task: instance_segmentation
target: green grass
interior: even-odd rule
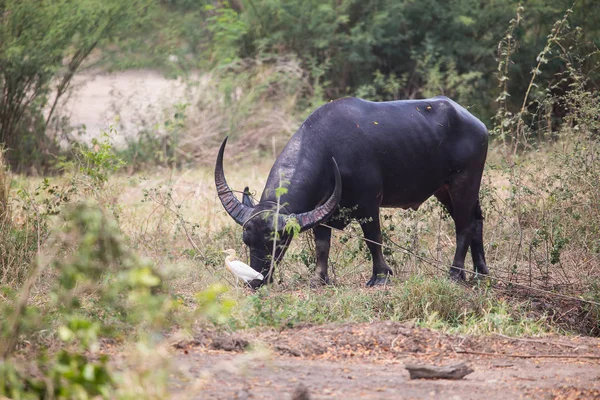
[[[545,334],[553,330],[543,316],[527,317],[528,304],[510,304],[496,298],[491,290],[458,286],[444,277],[430,277],[416,275],[403,282],[399,282],[383,288],[370,289],[353,286],[326,287],[316,290],[307,288],[291,291],[265,287],[253,294],[238,291],[231,295],[238,302],[227,324],[234,329],[272,327],[283,329],[306,324],[316,324],[385,321],[411,321],[420,326],[458,333],[482,334],[499,333],[513,336]]]
[[[110,338],[123,345],[133,344],[161,363],[166,359],[164,331],[180,334],[215,326],[229,331],[287,329],[307,324],[311,325],[399,321],[451,333],[482,335],[532,336],[571,332],[597,334],[598,306],[583,307],[588,323],[585,327],[556,325],[552,315],[546,315],[521,296],[484,281],[463,286],[448,280],[446,268],[422,262],[423,257],[449,266],[454,252],[454,225],[435,200],[426,202],[418,211],[381,210],[386,259],[394,271],[394,279],[385,287],[365,288],[372,266],[359,226],[353,222],[344,232],[334,232],[330,256],[331,286],[313,289],[308,286],[315,267],[313,237],[303,233],[290,247],[284,261],[275,269],[275,283],[254,292],[238,283],[224,267],[224,249],[235,248],[242,259],[249,258],[241,239],[241,230],[223,210],[215,192],[212,167],[168,171],[154,170],[127,176],[112,172],[113,150],[107,145],[101,153],[83,153],[86,168],[73,164],[62,176],[40,179],[18,177],[10,190],[10,219],[4,218],[3,244],[11,264],[3,263],[3,276],[13,272],[11,280],[4,280],[0,309],[15,310],[21,298],[30,298],[27,307],[18,314],[0,313],[4,336],[11,339],[10,352],[18,351],[24,340],[43,351],[34,356],[36,367],[54,374],[51,378],[63,385],[79,385],[79,372],[70,378],[60,375],[62,359],[74,372],[88,366],[118,379],[130,379],[136,392],[166,389],[166,371],[158,367],[154,372],[160,377],[151,385],[139,383],[150,373],[145,363],[138,360],[122,374],[101,359],[99,364],[91,356],[100,338]],[[486,217],[484,238],[491,275],[517,283],[598,299],[596,247],[594,243],[598,225],[597,190],[590,182],[597,172],[579,175],[586,153],[571,152],[568,142],[561,158],[553,147],[529,156],[516,166],[507,167],[493,163],[485,172],[482,196]],[[273,160],[253,158],[236,163],[228,159],[227,176],[232,188],[248,186],[260,193]],[[90,388],[90,394],[105,389],[116,393],[128,388],[112,380],[97,380]],[[27,375],[27,364],[15,375],[9,386],[16,388],[21,378],[37,382],[36,377]],[[40,261],[34,262],[38,239],[41,244]],[[414,255],[402,253],[392,242],[410,250]],[[38,268],[39,279],[26,278]],[[20,266],[18,275],[6,265]],[[163,348],[163,353],[152,353],[154,348]],[[47,351],[51,358],[38,356]]]

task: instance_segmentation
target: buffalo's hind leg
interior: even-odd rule
[[[483,241],[483,216],[479,200],[477,200],[475,211],[475,218],[471,244],[471,252],[474,268],[477,274],[487,275],[489,271],[486,264]]]
[[[361,227],[363,231],[364,235],[367,240],[367,245],[373,258],[373,275],[366,285],[369,287],[386,284],[393,273],[391,269],[384,260],[381,243],[383,239],[381,231],[379,216],[379,210],[378,210],[370,216],[368,221],[361,223]]]
[[[322,285],[328,284],[330,283],[328,275],[328,258],[330,249],[331,233],[331,229],[320,225],[319,225],[312,229],[315,235],[316,261],[316,270],[314,275],[310,282],[311,287],[316,287]]]
[[[466,272],[464,268],[464,262],[467,252],[470,246],[475,270],[479,274],[487,274],[488,270],[485,261],[482,233],[483,229],[483,218],[479,202],[478,195],[479,184],[476,182],[464,188],[462,184],[454,187],[440,189],[434,194],[438,199],[446,208],[452,217],[455,223],[456,235],[456,250],[452,266],[450,270],[450,275],[451,279],[460,280],[466,280]]]

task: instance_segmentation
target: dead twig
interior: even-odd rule
[[[431,366],[407,364],[405,368],[409,371],[410,379],[445,379],[458,380],[475,371],[463,362],[455,365],[443,366]]]
[[[501,357],[522,358],[555,358],[578,359],[600,359],[600,355],[596,355],[584,354],[580,355],[564,354],[509,354],[499,353],[481,352],[465,350],[455,350],[455,353],[487,356]]]
[[[548,344],[552,342],[547,341],[534,339],[526,338],[522,338],[512,337],[498,333],[494,333],[495,336],[501,337],[509,340],[516,341],[531,343]],[[556,342],[552,343],[560,346],[571,348],[576,348],[579,346],[564,343]]]

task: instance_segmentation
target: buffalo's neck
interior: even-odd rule
[[[263,192],[261,203],[278,204],[277,193],[279,188],[283,187],[287,189],[286,193],[282,194],[279,203],[284,211],[288,213],[299,213],[308,211],[313,209],[318,205],[326,200],[326,196],[321,193],[322,191],[322,181],[318,178],[318,174],[312,174],[306,171],[300,171],[283,168],[275,170],[274,178],[268,180]],[[282,179],[279,177],[281,172]]]
[[[284,149],[274,164],[267,180],[261,199],[261,203],[267,202],[277,204],[277,189],[283,187],[287,189],[286,193],[281,196],[280,203],[285,211],[289,213],[300,213],[312,210],[321,203],[325,201],[332,190],[327,190],[329,179],[322,167],[322,161],[325,157],[320,157],[314,150],[308,153],[306,146],[302,146],[302,135],[295,135]]]

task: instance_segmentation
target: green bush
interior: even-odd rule
[[[105,44],[111,39],[135,28],[137,22],[143,16],[145,8],[151,4],[150,0],[121,1],[85,0],[76,1],[62,0],[42,2],[34,0],[1,0],[0,5],[0,94],[0,143],[9,149],[6,155],[9,162],[14,168],[23,169],[29,167],[44,168],[48,166],[50,153],[57,153],[56,133],[50,129],[58,102],[67,91],[73,78],[94,49]]]
[[[115,388],[114,372],[109,369],[107,356],[94,357],[98,349],[100,336],[109,334],[114,327],[114,322],[95,318],[100,310],[130,324],[144,327],[138,334],[160,328],[169,315],[170,303],[168,298],[160,293],[161,278],[155,273],[151,264],[141,259],[126,247],[117,223],[95,203],[76,203],[66,209],[56,231],[51,235],[49,241],[54,257],[36,263],[22,289],[2,305],[0,354],[3,359],[0,370],[0,395],[14,397],[90,398],[99,395],[109,399]],[[26,366],[12,357],[19,341],[40,329],[48,329],[48,324],[55,329],[63,348],[57,353],[40,352],[31,365]],[[41,276],[49,280],[49,301],[39,305],[29,305],[32,286]],[[40,315],[51,315],[52,319],[39,318]],[[70,250],[65,256],[60,255],[65,248]],[[41,376],[31,373],[33,367]]]
[[[485,121],[494,114],[497,107],[494,100],[500,92],[495,77],[497,66],[497,45],[504,33],[505,26],[514,17],[519,1],[481,3],[471,0],[444,1],[430,0],[423,2],[384,0],[359,1],[243,0],[237,10],[244,27],[236,43],[238,57],[255,57],[259,53],[292,54],[300,58],[304,67],[317,66],[324,68],[323,80],[328,98],[335,98],[354,93],[373,99],[402,99],[443,94],[455,98]],[[524,93],[529,82],[530,63],[544,46],[553,24],[573,3],[567,0],[553,0],[540,3],[526,4],[519,17],[519,27],[511,32],[519,50],[507,71],[511,79],[507,87],[511,93]],[[569,19],[570,26],[583,28],[581,43],[593,41],[599,29],[593,21],[599,12],[577,3]],[[565,63],[553,58],[541,73],[540,81],[552,83],[555,74],[565,69]],[[514,112],[520,108],[522,97],[506,98],[510,110]],[[570,44],[568,49],[572,54],[584,56],[591,51]],[[595,73],[592,64],[587,64],[586,71]],[[217,26],[228,23],[215,20]],[[228,9],[227,2],[221,7]]]

